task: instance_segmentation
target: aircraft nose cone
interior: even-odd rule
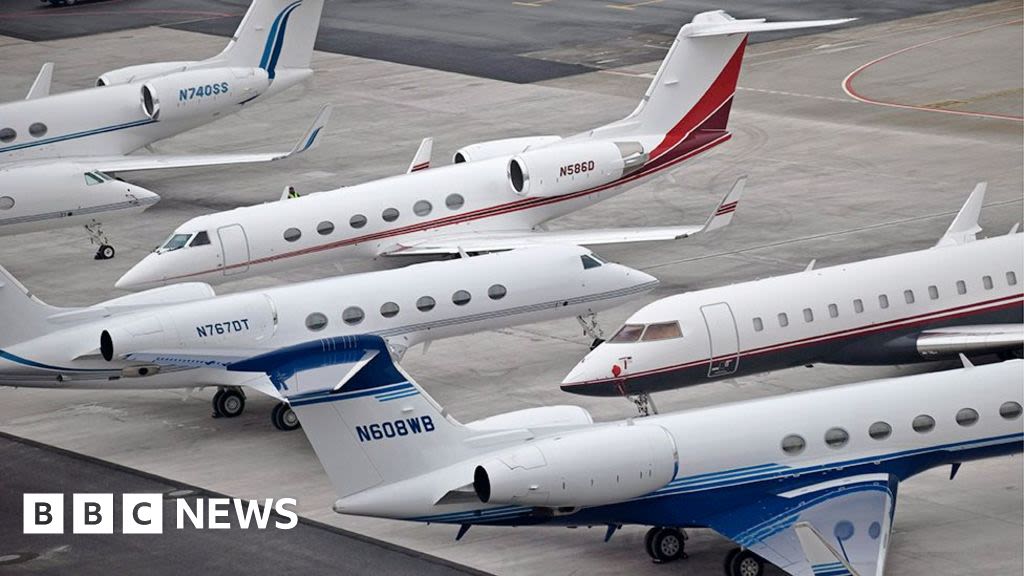
[[[153,267],[152,258],[155,256],[151,254],[135,265],[117,280],[115,287],[119,289],[137,289],[161,280],[157,275],[152,272]]]
[[[601,361],[605,355],[600,345],[584,357],[563,379],[561,386],[563,389],[595,380],[603,378],[608,378],[613,376],[610,366],[606,366],[603,370],[598,367],[606,364]]]

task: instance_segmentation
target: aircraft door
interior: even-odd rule
[[[739,357],[739,349],[738,334],[734,317],[728,303],[717,303],[700,307],[708,332],[710,349],[709,354],[710,359],[708,371],[708,378],[725,376],[733,373],[737,370]]]
[[[246,234],[241,225],[236,224],[219,228],[217,232],[221,245],[223,261],[223,272],[225,276],[243,273],[249,269],[250,253]]]

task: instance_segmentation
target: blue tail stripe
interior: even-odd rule
[[[279,37],[278,32],[280,26],[283,19],[303,1],[297,0],[283,9],[275,19],[268,34],[266,41],[264,50],[259,67],[270,72],[268,68],[274,49]]]
[[[297,6],[289,10],[282,21],[274,47],[267,71],[270,79],[273,80],[276,74],[276,66],[285,40],[287,27],[290,16]]]

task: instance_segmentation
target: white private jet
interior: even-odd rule
[[[185,280],[220,281],[323,262],[487,252],[539,244],[566,243],[582,245],[677,239],[726,225],[734,209],[740,186],[705,225],[550,232],[542,224],[620,193],[649,176],[660,173],[731,138],[726,128],[748,33],[840,24],[848,20],[767,23],[763,20],[736,20],[721,11],[699,14],[682,28],[638,107],[627,118],[565,139],[555,136],[517,138],[473,144],[456,152],[454,165],[428,169],[277,203],[270,203],[196,217],[177,228],[164,245],[127,272],[117,283],[118,288],[138,288]],[[168,250],[200,232],[221,239],[202,250]]]
[[[84,224],[93,243],[99,245],[97,259],[110,259],[115,253],[100,225],[104,218],[139,213],[160,200],[157,194],[109,176],[115,172],[273,161],[311,149],[328,118],[330,109],[323,109],[312,127],[289,152],[206,155],[129,154],[153,143],[230,115],[258,100],[280,92],[311,77],[310,61],[324,0],[254,0],[233,38],[221,53],[207,60],[152,63],[113,70],[100,76],[96,87],[51,95],[52,64],[45,64],[25,100],[0,104],[0,236]]]
[[[898,488],[909,478],[933,467],[952,465],[951,478],[964,462],[1022,452],[1023,363],[1018,361],[849,385],[618,422],[595,423],[583,408],[555,405],[507,413],[460,425],[392,360],[383,340],[372,335],[314,341],[226,364],[227,371],[267,375],[285,392],[338,496],[335,512],[459,526],[458,540],[474,525],[513,526],[534,525],[607,526],[606,540],[625,524],[652,525],[645,542],[648,554],[662,563],[683,557],[685,527],[711,528],[739,545],[724,562],[727,576],[761,576],[766,561],[795,576],[883,575],[891,541]]]
[[[604,261],[586,249],[572,246],[552,246],[413,265],[401,269],[346,276],[219,296],[206,284],[188,283],[141,292],[82,308],[57,308],[38,301],[12,276],[0,267],[0,385],[51,388],[136,389],[220,387],[213,400],[214,415],[233,417],[244,411],[243,386],[281,399],[269,379],[209,368],[240,353],[249,355],[313,339],[369,332],[385,337],[396,357],[415,344],[459,335],[557,318],[577,316],[590,332],[595,327],[594,315],[654,288],[658,281],[645,273]],[[287,406],[278,404],[271,417],[279,429],[292,429],[298,424]],[[183,354],[203,354],[201,361]]]
[[[960,353],[1018,355],[1024,345],[1024,237],[1014,231],[1005,236],[975,240],[986,185],[979,183],[940,241],[930,249],[819,269],[810,266],[803,272],[671,296],[654,302],[637,311],[613,337],[590,352],[563,381],[562,390],[587,395],[638,395],[643,411],[646,394],[720,379],[816,363],[877,365],[910,363],[953,357]]]

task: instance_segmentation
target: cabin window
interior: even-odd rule
[[[1017,284],[1017,280],[1015,272],[1010,271],[1006,273],[1006,280],[1008,285],[1012,286]]]
[[[393,302],[387,302],[382,305],[380,309],[380,313],[383,317],[387,318],[391,318],[395,316],[399,313],[400,309],[397,303]]]
[[[640,324],[625,324],[620,329],[608,342],[616,343],[633,342],[638,341],[644,329],[644,325]]]
[[[394,208],[388,208],[383,211],[381,216],[384,221],[389,222],[393,222],[398,219],[400,214],[398,210]]]
[[[879,307],[882,309],[887,309],[889,306],[889,301],[887,295],[882,294],[878,296]]]
[[[416,305],[417,309],[423,312],[427,312],[433,309],[436,305],[436,301],[432,297],[428,296],[424,296],[417,299]]]
[[[356,214],[351,217],[349,223],[352,228],[357,229],[364,227],[367,223],[367,217],[361,214]]]
[[[11,128],[4,128],[0,130],[0,142],[10,142],[16,139],[17,135],[16,131]]]
[[[963,280],[959,280],[956,284],[957,291],[959,295],[964,295],[967,291],[965,282]]]
[[[803,452],[806,446],[806,442],[803,437],[795,434],[791,434],[782,439],[781,448],[787,455],[797,455]]]
[[[832,303],[828,305],[828,313],[831,318],[837,318],[839,314],[838,307],[836,303]]]
[[[47,133],[48,129],[46,125],[40,122],[35,122],[29,126],[28,130],[31,136],[38,138],[43,136]]]
[[[507,289],[503,285],[499,284],[495,284],[489,288],[487,293],[489,298],[493,300],[499,300],[505,297],[507,293]]]
[[[892,432],[892,426],[883,421],[879,421],[872,424],[869,428],[868,433],[871,438],[877,440],[884,440],[890,437]]]
[[[864,312],[864,307],[862,299],[855,299],[853,302],[854,311],[859,314]]]
[[[101,184],[105,181],[98,173],[94,172],[90,172],[84,174],[85,181],[87,186],[91,186]]]
[[[160,251],[165,252],[176,250],[186,246],[192,234],[173,234],[160,249]]]
[[[923,414],[914,418],[912,422],[912,428],[919,433],[927,433],[931,431],[935,428],[935,422],[934,418],[928,415]]]
[[[413,207],[413,211],[415,215],[420,216],[424,216],[428,215],[432,211],[432,207],[431,203],[425,200],[420,200],[415,203]]]
[[[805,322],[808,323],[813,322],[814,318],[813,312],[811,308],[804,308],[803,311],[803,317]]]
[[[984,288],[987,290],[991,290],[993,287],[993,281],[991,276],[987,275],[985,275],[982,279]]]
[[[358,307],[353,306],[345,309],[342,314],[342,320],[347,324],[352,325],[356,325],[362,322],[365,316],[364,311]]]
[[[1008,420],[1012,420],[1020,417],[1022,412],[1022,405],[1013,401],[1008,401],[1000,406],[999,413],[1001,417]]]
[[[446,207],[453,211],[458,210],[464,206],[465,200],[463,196],[456,193],[454,193],[447,196],[445,200]]]
[[[457,290],[452,296],[452,301],[455,305],[460,306],[465,305],[469,303],[471,299],[471,295],[468,291],[464,290]]]
[[[835,427],[828,430],[825,434],[824,438],[826,445],[833,449],[837,449],[841,448],[847,444],[849,440],[849,434],[844,428]]]
[[[196,233],[193,239],[189,245],[189,247],[193,247],[207,245],[211,244],[211,242],[208,233],[205,231],[201,231]]]
[[[595,258],[589,255],[582,255],[581,258],[584,270],[589,269],[600,267],[602,264]]]
[[[12,197],[8,196],[0,197],[0,210],[8,210],[14,207],[16,201]]]
[[[310,314],[306,317],[305,324],[310,331],[319,331],[325,328],[328,323],[327,315],[317,312]]]
[[[961,426],[967,427],[972,426],[978,422],[980,418],[979,414],[976,410],[969,408],[963,408],[957,412],[955,419],[957,423]]]
[[[318,234],[326,236],[330,234],[335,230],[335,226],[332,222],[328,221],[322,221],[317,225],[316,230]]]
[[[935,300],[939,298],[939,294],[937,286],[932,285],[928,287],[929,298],[932,300]]]
[[[664,340],[683,337],[678,322],[673,321],[671,322],[655,323],[648,325],[641,339],[643,341],[651,341]]]
[[[905,290],[904,293],[905,302],[908,304],[912,304],[915,302],[915,298],[914,294],[912,290]]]
[[[297,228],[289,228],[284,232],[283,237],[287,242],[295,242],[301,238],[301,231]]]
[[[764,325],[762,319],[759,317],[753,317],[753,327],[756,332],[760,332],[764,330]]]
[[[786,313],[779,313],[777,317],[778,321],[780,327],[787,327],[789,323],[788,316]]]

